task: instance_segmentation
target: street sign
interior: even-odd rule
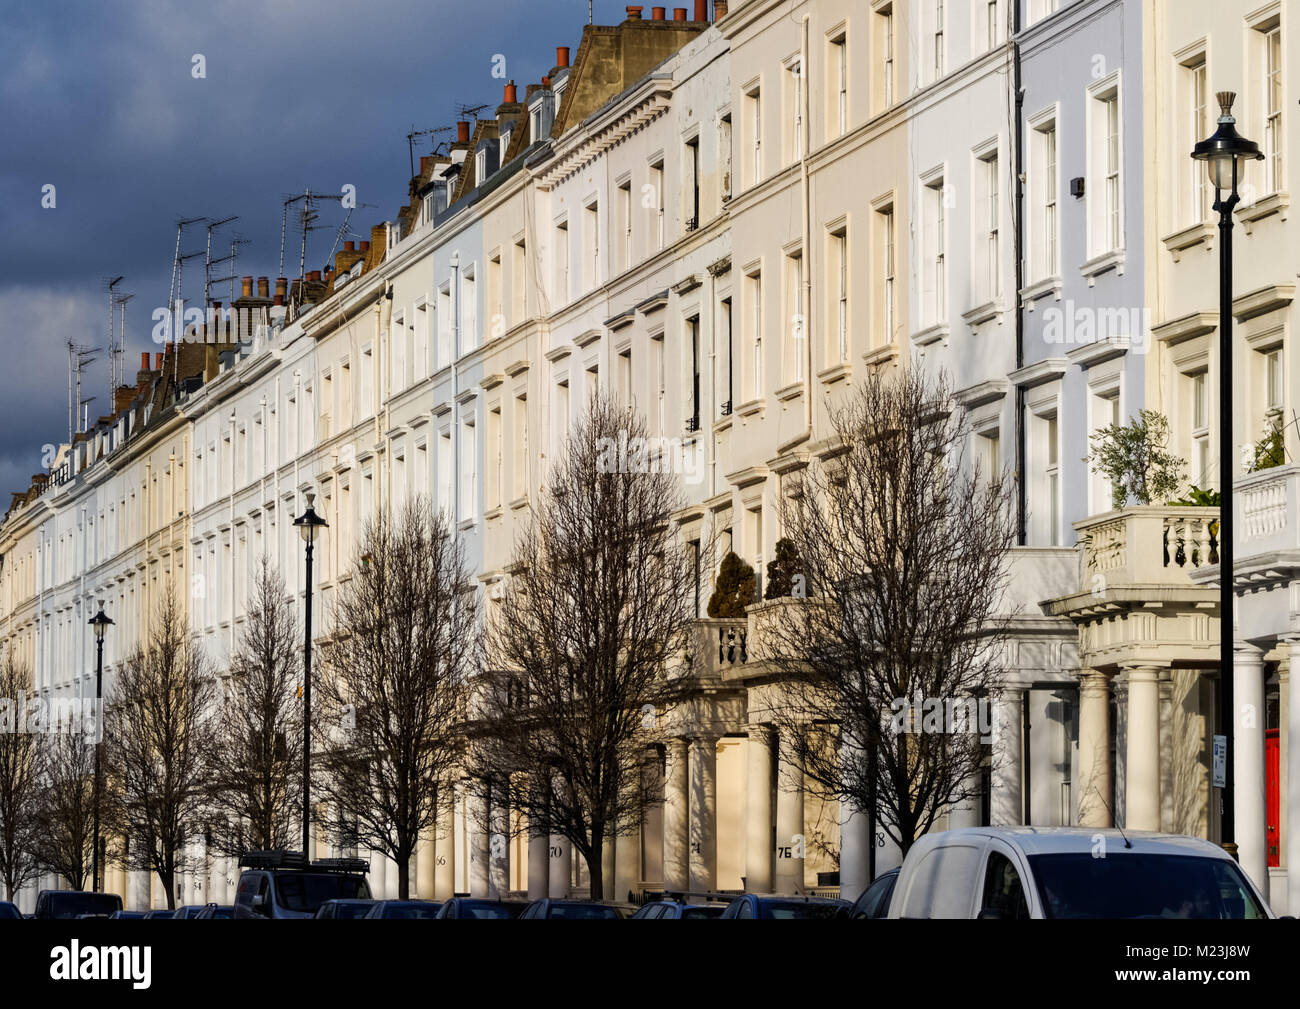
[[[1213,740],[1212,786],[1222,788],[1226,786],[1226,773],[1227,739],[1226,735],[1219,735],[1215,734]]]

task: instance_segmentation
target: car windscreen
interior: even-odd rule
[[[719,918],[725,909],[723,906],[686,906],[681,909],[680,918],[685,919],[712,918]]]
[[[838,905],[828,904],[819,904],[796,901],[759,901],[759,917],[766,919],[825,919],[846,917],[844,909]]]
[[[383,910],[382,916],[387,919],[408,919],[433,918],[441,905],[436,903],[428,902],[396,902],[388,904]]]
[[[1166,918],[1231,919],[1267,917],[1235,863],[1222,859],[1194,856],[1114,851],[1100,859],[1089,852],[1031,855],[1029,861],[1047,917],[1110,919]]]
[[[372,905],[369,901],[336,904],[333,909],[333,917],[340,919],[359,919],[364,917]]]
[[[233,907],[222,906],[214,909],[210,915],[211,919],[233,919],[234,915]]]
[[[460,908],[460,917],[467,918],[494,919],[509,919],[518,917],[525,905],[520,904],[476,903],[463,903]]]
[[[99,914],[108,915],[122,908],[120,898],[113,894],[91,893],[54,893],[49,896],[49,914],[55,918],[75,918],[82,914]]]
[[[550,917],[560,919],[617,919],[622,917],[617,909],[603,905],[553,904],[550,909]]]
[[[370,894],[365,880],[361,877],[326,873],[280,873],[275,879],[280,904],[289,910],[297,912],[315,912],[324,901],[331,899],[347,899],[368,898]]]

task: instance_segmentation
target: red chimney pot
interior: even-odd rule
[[[708,22],[708,0],[695,0],[694,11],[694,20],[697,22]]]
[[[687,8],[673,8],[673,20],[685,22],[687,19]]]
[[[643,6],[627,6],[626,8],[627,20],[641,20],[642,18]]]
[[[345,241],[345,251],[350,252],[355,251],[355,241]]]
[[[503,103],[509,104],[517,102],[517,91],[515,83],[512,79],[505,85],[504,90]]]
[[[149,352],[145,351],[141,353],[141,370],[145,371],[149,370]]]
[[[666,8],[657,6],[652,8],[652,15],[651,19],[654,21],[665,21]]]
[[[155,352],[154,357],[155,359],[154,370],[161,370],[164,356],[162,352]]]
[[[470,125],[468,121],[457,121],[457,143],[468,143],[470,139]]]
[[[242,297],[247,298],[252,297],[252,292],[253,276],[244,276],[241,281],[242,287]]]
[[[560,68],[565,68],[569,66],[570,47],[566,46],[559,46],[556,50],[556,65]]]
[[[359,244],[359,251],[364,252],[369,252],[370,244],[369,240],[361,240]]]

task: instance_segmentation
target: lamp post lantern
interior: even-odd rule
[[[97,738],[95,746],[93,794],[92,862],[92,874],[91,889],[98,892],[100,888],[100,815],[101,790],[102,708],[102,687],[103,649],[106,630],[115,622],[104,613],[104,604],[101,599],[98,603],[98,611],[88,622],[92,628],[96,639],[96,730]]]
[[[1257,144],[1237,134],[1232,109],[1235,92],[1216,93],[1221,110],[1214,135],[1196,144],[1190,157],[1206,163],[1210,182],[1216,188],[1213,209],[1219,213],[1220,307],[1219,342],[1219,448],[1220,488],[1219,547],[1221,636],[1220,656],[1221,720],[1227,741],[1221,839],[1222,846],[1236,854],[1235,832],[1234,745],[1235,725],[1234,692],[1235,598],[1233,582],[1233,441],[1232,248],[1233,211],[1241,201],[1238,186],[1247,162],[1264,158]]]
[[[298,528],[306,547],[305,633],[303,667],[303,742],[302,849],[305,858],[310,859],[310,777],[311,755],[311,674],[312,608],[312,568],[314,543],[321,529],[329,524],[313,510],[315,494],[308,491],[305,495],[306,511],[293,521],[293,525]]]

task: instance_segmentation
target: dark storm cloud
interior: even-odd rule
[[[402,3],[380,0],[351,3],[232,0],[197,3],[96,2],[8,3],[0,12],[0,338],[6,364],[0,374],[0,496],[22,488],[40,467],[42,445],[67,438],[67,340],[103,347],[108,333],[106,279],[124,274],[123,289],[135,295],[128,308],[126,367],[132,376],[142,350],[152,350],[150,312],[167,301],[178,216],[240,217],[224,230],[227,251],[232,229],[253,242],[240,250],[239,274],[275,275],[279,264],[282,197],[305,186],[335,190],[352,183],[359,202],[375,205],[354,211],[351,229],[366,238],[371,225],[393,217],[407,195],[407,130],[452,124],[457,104],[499,104],[503,81],[492,76],[493,57],[504,54],[506,75],[523,87],[551,69],[555,45],[577,45],[586,16],[586,3]],[[327,207],[309,245],[308,268],[323,267],[343,214]],[[109,370],[102,353],[87,377],[92,413],[105,412]],[[186,264],[185,296],[202,296],[202,258]],[[596,3],[597,23],[622,20],[622,4]],[[183,243],[187,252],[203,248],[205,231],[197,227]],[[55,209],[40,207],[45,185],[55,186]],[[192,77],[193,55],[205,59],[206,78]],[[286,252],[286,273],[296,273],[297,252]],[[229,300],[229,284],[213,297]]]

